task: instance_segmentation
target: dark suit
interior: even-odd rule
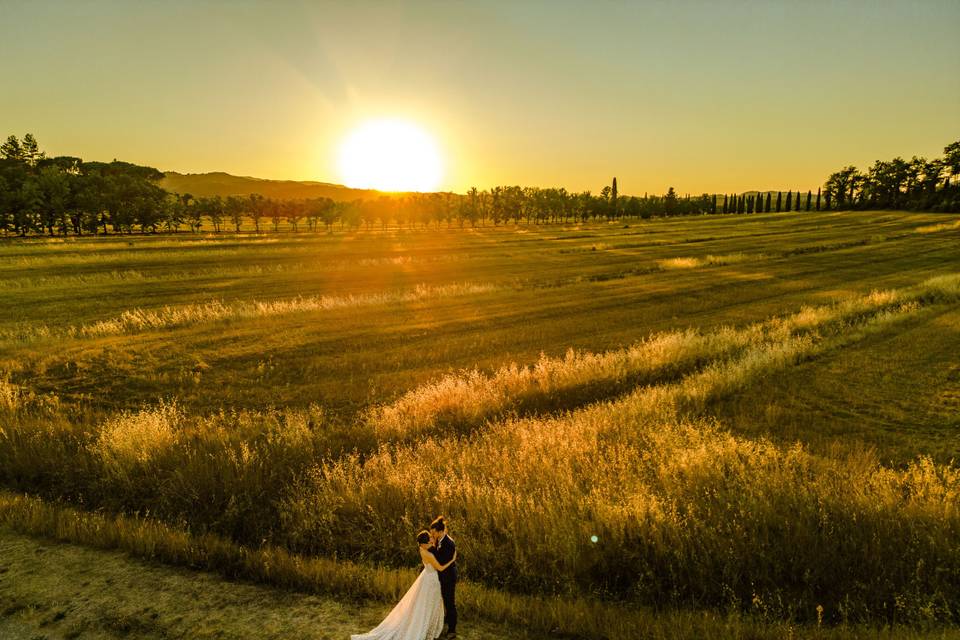
[[[455,562],[438,574],[441,587],[441,593],[445,611],[444,620],[450,633],[456,633],[457,613],[455,601],[455,591],[457,579],[457,569]],[[451,561],[456,551],[455,543],[448,535],[438,541],[438,546],[432,547],[431,550],[440,565],[444,565]]]

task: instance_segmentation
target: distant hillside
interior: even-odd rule
[[[166,190],[177,193],[189,193],[195,196],[212,196],[247,195],[255,193],[275,199],[299,199],[327,197],[337,201],[347,201],[363,198],[371,198],[386,194],[373,190],[354,189],[340,185],[310,181],[271,180],[250,177],[236,176],[222,172],[195,174],[183,174],[176,172],[165,172],[165,177],[158,183]]]

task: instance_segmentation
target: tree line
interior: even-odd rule
[[[833,174],[818,191],[754,192],[735,194],[678,195],[671,186],[665,195],[621,196],[616,178],[596,195],[590,191],[570,192],[563,188],[497,186],[487,190],[470,189],[467,193],[421,193],[344,201],[321,198],[301,200],[277,200],[258,195],[197,197],[167,192],[158,185],[164,174],[154,168],[123,162],[86,162],[71,156],[47,157],[30,133],[19,139],[12,134],[0,147],[0,231],[5,235],[73,235],[191,230],[240,231],[249,222],[257,233],[267,230],[279,231],[282,224],[291,231],[382,226],[411,227],[563,223],[594,220],[646,219],[655,216],[764,213],[855,208],[902,208],[960,212],[960,141],[945,147],[944,158],[879,161],[864,174],[851,166]]]
[[[831,174],[825,184],[828,202],[832,202],[837,209],[894,209],[927,210],[946,212],[960,212],[960,183],[957,179],[960,174],[960,140],[945,146],[943,157],[930,160],[915,156],[908,162],[899,156],[889,161],[878,160],[864,172],[851,165]]]

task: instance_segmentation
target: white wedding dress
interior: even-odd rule
[[[444,614],[438,572],[433,566],[424,563],[424,568],[412,585],[393,609],[377,627],[365,634],[351,636],[351,640],[434,640],[442,633]]]

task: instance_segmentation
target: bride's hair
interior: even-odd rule
[[[417,534],[417,540],[418,544],[428,544],[430,541],[430,535],[428,531],[424,530]]]
[[[440,532],[445,532],[445,521],[443,516],[439,516],[430,524],[430,529]]]

